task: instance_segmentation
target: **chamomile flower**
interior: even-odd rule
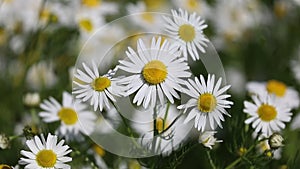
[[[130,15],[129,19],[136,25],[144,30],[149,31],[158,31],[162,30],[162,26],[159,25],[163,25],[163,21],[161,17],[159,15],[149,11],[148,10],[146,5],[145,2],[141,1],[137,2],[139,3],[133,4],[129,4],[127,7],[128,14],[130,14]]]
[[[72,157],[65,156],[71,152],[68,145],[64,145],[64,140],[61,140],[61,141],[57,143],[58,139],[55,135],[48,134],[46,141],[44,137],[42,134],[41,139],[37,136],[36,136],[32,139],[26,141],[26,144],[30,151],[21,150],[21,154],[26,157],[24,157],[20,158],[19,164],[24,165],[26,169],[56,169],[60,168],[65,169],[71,169],[70,165],[64,163],[66,163],[72,161]]]
[[[188,89],[183,90],[185,91],[183,92],[192,97],[188,102],[182,105],[178,106],[178,109],[184,109],[184,113],[190,108],[192,108],[184,122],[186,123],[195,118],[194,127],[203,132],[207,130],[214,130],[218,126],[222,128],[221,121],[225,121],[223,115],[231,116],[229,115],[225,108],[230,108],[233,102],[225,100],[231,96],[228,94],[222,94],[230,88],[230,84],[221,88],[221,83],[222,79],[220,77],[215,85],[215,75],[210,75],[209,73],[207,83],[205,82],[204,77],[200,74],[200,81],[196,76],[194,80],[190,79],[185,83]]]
[[[98,69],[95,63],[93,61],[92,64],[92,69],[91,69],[84,63],[82,63],[85,72],[84,72],[79,69],[75,70],[77,71],[75,75],[73,76],[82,82],[73,81],[76,85],[73,92],[76,96],[76,98],[80,99],[84,102],[88,101],[89,99],[90,104],[94,107],[94,111],[96,111],[99,106],[100,111],[102,111],[104,107],[104,106],[109,109],[110,109],[110,101],[115,102],[115,96],[119,96],[120,95],[122,90],[116,83],[118,79],[117,78],[113,78],[111,77],[115,74],[115,70],[111,70],[106,74],[100,76]]]
[[[206,22],[200,18],[202,17],[196,15],[196,13],[190,14],[186,11],[179,9],[179,12],[175,11],[176,10],[171,10],[173,19],[166,17],[164,17],[165,21],[167,22],[165,26],[167,31],[170,35],[173,38],[177,41],[180,47],[180,49],[183,53],[183,56],[187,59],[188,53],[194,61],[200,59],[198,51],[198,48],[201,52],[205,53],[204,45],[205,46],[207,46],[206,42],[210,41],[204,37],[203,30],[208,26],[204,23]]]
[[[244,107],[244,112],[251,116],[249,118],[245,120],[245,123],[248,124],[252,123],[252,127],[254,128],[256,133],[257,133],[261,132],[263,135],[268,136],[285,128],[285,126],[284,122],[290,122],[292,113],[290,112],[290,108],[286,108],[283,103],[279,104],[281,103],[276,102],[276,99],[274,95],[269,95],[269,94],[265,92],[259,95],[254,95],[253,94],[252,99],[254,103],[246,101],[244,103],[245,109]]]
[[[163,105],[165,96],[172,103],[174,103],[174,97],[178,99],[179,95],[176,91],[180,91],[181,89],[180,83],[181,84],[185,83],[181,78],[186,78],[190,76],[189,67],[183,58],[179,58],[181,53],[178,51],[178,47],[169,43],[168,40],[164,40],[163,43],[160,36],[157,40],[154,37],[151,42],[151,47],[146,48],[144,43],[142,39],[139,39],[137,45],[137,53],[131,48],[129,47],[126,53],[130,61],[125,60],[121,60],[120,63],[119,68],[131,74],[130,75],[120,80],[120,84],[126,85],[125,97],[137,91],[132,103],[137,103],[138,106],[143,103],[143,107],[146,108],[150,105],[156,104],[156,100],[158,97],[160,105]]]
[[[204,146],[209,148],[212,149],[215,144],[218,143],[222,142],[222,140],[216,140],[218,139],[213,136],[218,132],[214,131],[206,131],[202,133],[201,133],[199,137],[199,143],[203,144]]]
[[[173,4],[177,7],[179,8],[183,8],[183,9],[188,11],[189,12],[195,12],[206,18],[211,15],[210,9],[211,11],[209,4],[204,0],[172,0]]]
[[[93,112],[86,110],[87,106],[83,104],[78,100],[73,100],[72,95],[64,91],[62,101],[62,105],[52,97],[49,98],[49,100],[44,100],[40,105],[42,111],[38,114],[43,120],[44,122],[49,123],[57,121],[61,121],[61,124],[57,132],[59,134],[66,137],[66,139],[73,139],[75,135],[78,139],[81,133],[87,135],[91,134],[93,132],[95,124],[96,116]],[[84,127],[81,125],[84,124]]]
[[[250,94],[258,94],[263,93],[267,91],[268,93],[276,95],[276,98],[281,102],[288,107],[292,108],[296,108],[299,107],[299,101],[300,103],[299,96],[299,95],[297,91],[291,87],[288,87],[287,85],[280,81],[274,80],[270,80],[267,82],[249,82],[247,85],[247,89]]]

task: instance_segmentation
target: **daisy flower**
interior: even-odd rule
[[[57,131],[57,133],[63,135],[61,136],[66,136],[66,139],[73,139],[74,136],[78,136],[81,133],[88,135],[92,133],[94,129],[95,124],[96,116],[93,112],[86,110],[87,106],[83,104],[78,100],[73,100],[72,95],[64,91],[62,101],[62,105],[56,100],[52,97],[48,100],[44,100],[40,105],[42,111],[38,114],[43,120],[44,122],[49,123],[57,121],[61,121],[61,125]]]
[[[150,105],[156,104],[156,99],[158,94],[159,101],[162,106],[164,103],[164,95],[171,103],[175,103],[173,97],[179,99],[179,94],[174,90],[180,91],[181,89],[180,83],[181,84],[185,83],[181,78],[186,78],[190,76],[189,67],[183,58],[179,58],[181,53],[178,50],[178,46],[172,45],[166,40],[162,41],[160,36],[157,40],[154,38],[152,39],[150,48],[146,48],[144,43],[141,38],[138,40],[137,47],[137,53],[131,48],[129,47],[126,53],[130,61],[124,60],[120,61],[119,68],[131,74],[131,75],[120,80],[120,84],[126,85],[127,90],[124,95],[127,96],[137,91],[132,103],[137,103],[138,106],[143,103],[143,107],[146,108]]]
[[[234,103],[225,99],[232,97],[228,94],[222,94],[230,88],[230,84],[221,88],[220,89],[222,78],[219,78],[215,85],[215,75],[210,75],[209,73],[207,83],[205,82],[204,77],[200,74],[200,81],[196,76],[194,82],[191,78],[185,83],[188,89],[183,90],[185,91],[183,92],[192,97],[187,103],[182,105],[178,106],[178,109],[184,109],[184,114],[188,108],[192,108],[184,122],[186,123],[195,118],[195,122],[194,127],[203,132],[206,130],[213,130],[216,128],[216,124],[222,128],[221,121],[225,121],[224,120],[223,114],[230,116],[224,108],[230,108]]]
[[[223,141],[221,140],[216,140],[218,139],[213,136],[218,132],[214,131],[206,131],[202,133],[201,133],[199,137],[199,143],[203,144],[204,146],[209,148],[212,149],[212,145],[213,146],[217,143],[219,143]]]
[[[286,108],[283,103],[281,104],[277,102],[275,97],[264,92],[265,93],[263,93],[259,95],[253,95],[251,99],[255,102],[254,103],[246,101],[244,103],[245,109],[244,107],[244,112],[251,116],[249,118],[245,120],[245,123],[248,124],[252,123],[252,127],[254,128],[256,133],[262,132],[263,135],[269,136],[275,132],[277,132],[285,128],[285,126],[284,122],[290,122],[292,113],[290,113],[290,108]]]
[[[201,17],[196,15],[196,13],[190,14],[186,11],[179,9],[179,12],[175,11],[176,10],[171,10],[173,18],[173,19],[167,17],[163,17],[167,23],[165,26],[167,31],[170,35],[173,38],[177,41],[181,51],[183,52],[183,56],[187,59],[188,52],[194,61],[200,59],[197,48],[198,49],[205,54],[205,50],[203,46],[207,46],[206,42],[210,41],[204,37],[203,31],[207,26],[201,18]]]
[[[188,11],[189,12],[197,12],[195,13],[199,14],[205,18],[206,18],[211,15],[211,10],[209,4],[204,0],[172,0],[173,4],[174,5],[179,8],[183,8],[183,9]]]
[[[62,145],[64,144],[64,140],[62,140],[58,143],[57,144],[58,138],[54,135],[48,134],[47,139],[46,141],[44,137],[42,134],[41,139],[37,136],[36,136],[32,139],[26,141],[26,144],[30,151],[21,150],[21,154],[26,157],[24,158],[23,156],[20,160],[18,164],[25,165],[25,169],[56,169],[60,168],[65,169],[71,169],[70,165],[64,163],[72,161],[72,157],[65,156],[71,152],[68,145]]]
[[[85,72],[84,72],[79,69],[77,69],[77,73],[73,76],[82,82],[72,81],[77,85],[74,89],[73,94],[75,94],[77,99],[78,98],[85,102],[89,100],[90,100],[90,105],[93,105],[95,111],[99,108],[101,112],[103,110],[104,106],[109,109],[110,109],[110,101],[115,102],[116,100],[114,96],[118,96],[121,94],[122,90],[117,84],[118,79],[111,77],[115,74],[115,70],[109,70],[108,73],[100,76],[98,69],[95,63],[93,61],[92,63],[92,69],[91,69],[84,63],[82,63]]]
[[[288,87],[287,85],[280,81],[274,80],[270,80],[267,82],[249,82],[246,86],[247,90],[252,94],[258,94],[266,92],[266,91],[270,94],[274,94],[279,101],[282,102],[282,105],[286,105],[286,106],[291,108],[295,108],[299,107],[299,101],[300,103],[298,92],[294,89],[292,87]]]

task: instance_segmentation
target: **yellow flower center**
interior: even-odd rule
[[[153,9],[158,9],[162,7],[164,3],[165,0],[144,0],[145,3],[147,8],[148,9],[152,10]]]
[[[56,23],[58,21],[58,17],[57,16],[52,14],[49,10],[45,9],[41,11],[40,15],[40,19],[46,22],[48,22],[48,21]]]
[[[186,42],[190,42],[193,41],[196,35],[196,33],[195,29],[192,25],[188,24],[183,24],[185,25],[181,25],[179,29],[179,37]]]
[[[150,13],[143,13],[142,15],[142,19],[149,23],[153,23],[154,22],[154,18],[152,14]]]
[[[241,156],[243,156],[247,151],[247,149],[243,147],[240,147],[238,151],[238,155]]]
[[[206,113],[210,112],[214,110],[217,104],[215,96],[209,93],[204,93],[206,94],[201,94],[198,99],[198,108],[201,112],[205,112]]]
[[[78,117],[76,111],[75,113],[74,109],[68,108],[62,108],[58,113],[58,115],[61,121],[62,121],[67,125],[73,125],[78,121]]]
[[[1,164],[0,167],[0,169],[11,169],[11,167],[7,165],[3,164]]]
[[[188,0],[187,4],[189,8],[194,10],[195,9],[197,8],[199,4],[198,4],[197,0]]]
[[[105,77],[99,77],[97,78],[93,81],[92,86],[95,91],[99,91],[99,92],[103,91],[110,86],[111,86],[111,82],[109,78]]]
[[[166,68],[165,64],[158,60],[153,60],[149,62],[143,67],[142,74],[146,82],[150,83],[150,84],[154,85],[158,84],[162,82],[166,79],[167,75],[167,66]]]
[[[276,2],[275,3],[273,9],[274,12],[277,18],[278,17],[280,19],[284,18],[287,14],[288,10],[287,11],[287,7],[285,3],[286,2],[282,2],[278,1]]]
[[[41,150],[36,156],[36,161],[38,164],[40,166],[44,168],[50,168],[54,167],[55,163],[56,165],[57,155],[51,150]]]
[[[83,29],[88,32],[91,32],[93,30],[93,26],[92,22],[88,19],[83,19],[79,21],[79,26]]]
[[[131,160],[130,162],[129,160],[128,167],[130,169],[141,169],[142,168],[139,162],[135,160]]]
[[[82,4],[89,7],[95,7],[100,5],[101,4],[101,0],[82,0]]]
[[[279,81],[274,80],[270,80],[270,82],[269,80],[266,86],[267,91],[270,93],[272,93],[279,97],[283,97],[285,95],[286,89],[287,88],[285,84]]]
[[[161,118],[157,118],[156,121],[156,129],[158,132],[159,133],[163,132],[166,128],[167,130],[168,125],[165,120]]]
[[[277,114],[277,112],[275,108],[275,107],[272,106],[267,104],[264,104],[262,105],[258,108],[257,113],[262,121],[264,121],[268,122],[276,118]]]
[[[99,156],[103,157],[105,154],[105,150],[103,148],[96,144],[93,145],[93,149]]]

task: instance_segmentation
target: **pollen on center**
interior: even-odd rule
[[[146,82],[148,82],[150,84],[154,85],[158,84],[162,82],[166,79],[167,75],[167,68],[165,64],[158,60],[153,60],[149,62],[143,67],[142,74]]]
[[[188,24],[183,24],[185,25],[181,25],[179,28],[179,37],[186,42],[190,42],[193,41],[196,35],[196,33],[195,29],[192,25]]]
[[[212,112],[215,108],[217,104],[215,96],[209,93],[204,93],[206,94],[201,94],[198,99],[198,109],[202,112],[209,113],[207,112]]]

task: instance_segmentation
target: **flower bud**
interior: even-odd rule
[[[268,141],[269,141],[270,148],[273,149],[277,149],[283,146],[283,143],[284,139],[280,134],[276,133],[275,133],[270,136]]]
[[[9,138],[4,134],[0,134],[0,148],[3,149],[7,149],[9,146]]]

